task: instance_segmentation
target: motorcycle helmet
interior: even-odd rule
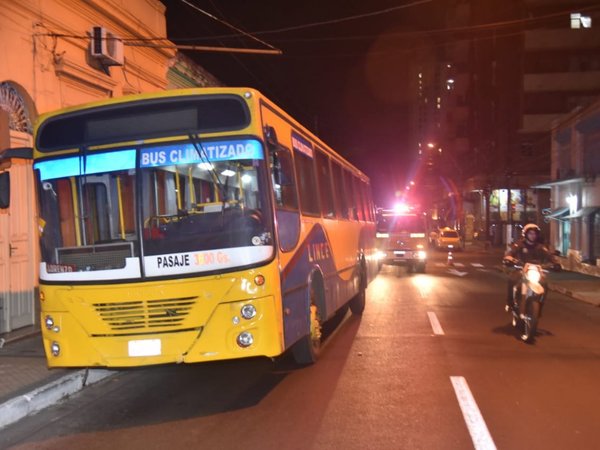
[[[539,240],[541,234],[541,230],[538,225],[537,225],[533,223],[529,223],[523,227],[522,234],[522,235],[525,239],[527,234],[530,231],[535,231],[537,236],[536,237],[535,241]]]

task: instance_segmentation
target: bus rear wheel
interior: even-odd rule
[[[349,305],[352,314],[357,315],[362,315],[365,308],[366,300],[366,276],[363,269],[361,276],[359,284],[359,292],[350,300]]]

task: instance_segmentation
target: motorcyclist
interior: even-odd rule
[[[521,239],[512,243],[508,248],[504,256],[503,261],[506,265],[523,264],[530,262],[540,264],[552,263],[555,269],[561,268],[557,258],[553,255],[543,243],[539,226],[533,223],[530,223],[524,226]],[[521,277],[521,272],[517,270],[510,272],[508,281],[505,311],[511,311],[513,304],[513,288],[519,281]],[[543,286],[546,290],[548,286]],[[520,296],[520,292],[516,293]]]

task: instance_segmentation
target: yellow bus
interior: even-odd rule
[[[38,185],[41,254],[40,273],[41,322],[44,346],[49,367],[95,366],[122,367],[170,363],[188,363],[260,356],[274,358],[290,349],[299,364],[312,364],[319,354],[322,324],[349,306],[353,314],[363,313],[367,283],[377,274],[374,209],[367,177],[258,91],[246,88],[200,88],[130,96],[69,108],[42,116],[35,127],[34,168]]]

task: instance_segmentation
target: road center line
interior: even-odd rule
[[[433,331],[435,335],[443,335],[445,334],[437,317],[435,313],[433,312],[427,312]]]
[[[496,450],[496,447],[478,407],[464,377],[456,376],[451,376],[450,378],[467,426],[476,450]]]

